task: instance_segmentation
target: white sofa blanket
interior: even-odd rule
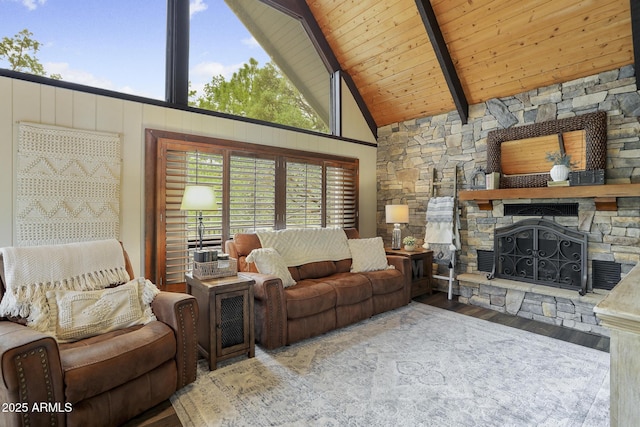
[[[348,243],[348,239],[343,229],[320,228],[322,229],[288,229],[273,231],[260,231],[256,232],[263,248],[274,248],[282,257],[288,267],[298,266],[312,262],[325,261],[336,261],[351,258],[351,254]]]

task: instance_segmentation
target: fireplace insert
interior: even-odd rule
[[[495,230],[494,241],[494,271],[489,275],[489,279],[496,277],[527,282],[537,284],[577,290],[583,296],[587,291],[587,233],[576,231],[545,219],[525,219],[512,225]]]

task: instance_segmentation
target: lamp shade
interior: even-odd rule
[[[408,205],[386,205],[385,208],[386,219],[386,223],[409,223],[409,209]]]
[[[181,204],[180,210],[185,210],[208,211],[215,210],[217,209],[215,193],[213,187],[202,185],[187,185],[185,188]]]

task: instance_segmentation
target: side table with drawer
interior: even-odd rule
[[[410,259],[412,270],[412,279],[411,298],[427,293],[432,293],[432,273],[433,251],[421,248],[417,248],[413,251],[407,251],[403,249],[397,249],[385,248],[386,255],[404,256]]]
[[[249,357],[254,357],[255,353],[254,322],[254,307],[253,280],[241,275],[220,278],[206,279],[200,279],[189,273],[185,275],[187,284],[187,292],[195,297],[199,306],[198,335],[198,349],[203,356],[209,360],[209,370],[215,370],[219,361],[245,354]]]

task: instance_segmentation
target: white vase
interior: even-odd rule
[[[567,180],[570,171],[569,167],[568,167],[564,165],[554,165],[550,171],[550,174],[553,181],[563,181]]]
[[[414,245],[404,245],[404,250],[407,251],[411,252],[415,250],[416,248],[416,246]]]

